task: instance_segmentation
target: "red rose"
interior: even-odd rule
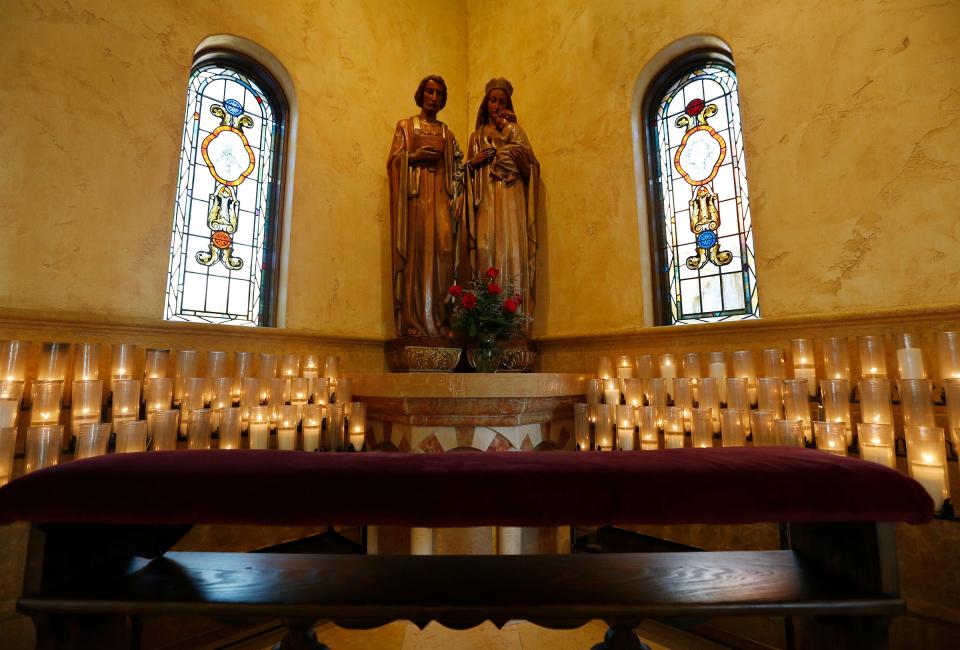
[[[494,282],[492,282],[487,285],[487,290],[490,294],[494,295],[498,295],[502,292],[502,288]]]
[[[490,267],[486,272],[486,277],[490,278],[491,280],[496,278],[499,274],[499,270],[498,269],[494,267]]]
[[[523,303],[523,299],[521,294],[518,293],[511,297],[511,299],[518,305],[519,305]]]
[[[461,300],[464,308],[468,309],[468,310],[472,309],[476,306],[477,300],[476,296],[472,292],[468,292],[463,294]]]
[[[448,293],[453,296],[457,297],[461,296],[462,292],[462,288],[459,284],[454,284],[449,288]]]
[[[515,313],[518,307],[517,303],[511,298],[509,298],[503,303],[503,307],[506,312],[511,313]]]

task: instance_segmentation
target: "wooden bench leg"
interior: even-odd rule
[[[314,622],[310,621],[284,621],[283,624],[287,631],[281,641],[273,646],[273,650],[330,650],[329,646],[319,642],[313,629]]]
[[[886,650],[889,646],[889,631],[890,619],[886,617],[854,617],[813,617],[800,620],[798,627],[800,641],[799,648],[806,650],[812,650],[826,648],[835,648],[839,650]]]
[[[605,635],[604,641],[592,647],[592,650],[651,650],[650,647],[642,642],[633,627],[610,627],[607,631]]]

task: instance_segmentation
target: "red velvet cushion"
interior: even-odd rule
[[[67,463],[22,477],[0,489],[0,523],[16,521],[116,523],[313,525],[318,524],[390,524],[441,527],[496,524],[517,526],[631,524],[874,521],[926,522],[932,518],[933,502],[918,482],[878,464],[835,456],[821,451],[789,448],[716,448],[604,453],[317,453],[251,450],[205,450],[116,454]]]

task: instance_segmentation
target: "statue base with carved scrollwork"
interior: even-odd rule
[[[535,344],[522,336],[509,339],[496,341],[500,351],[500,363],[496,372],[529,372],[533,371],[537,350]],[[465,356],[469,365],[465,368],[461,362],[461,369],[468,371],[475,368],[473,357],[478,346],[477,343],[472,343],[467,346]]]
[[[404,372],[452,372],[457,366],[461,357],[461,348],[454,340],[422,337],[402,337],[387,341],[386,346],[388,363],[393,371]]]

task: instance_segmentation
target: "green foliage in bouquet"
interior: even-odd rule
[[[512,282],[498,283],[499,270],[491,266],[484,274],[476,274],[467,287],[455,284],[448,290],[454,301],[452,323],[454,328],[464,332],[471,338],[475,338],[492,335],[497,338],[507,338],[520,331],[524,323],[531,319],[522,313],[523,297],[515,288]]]

